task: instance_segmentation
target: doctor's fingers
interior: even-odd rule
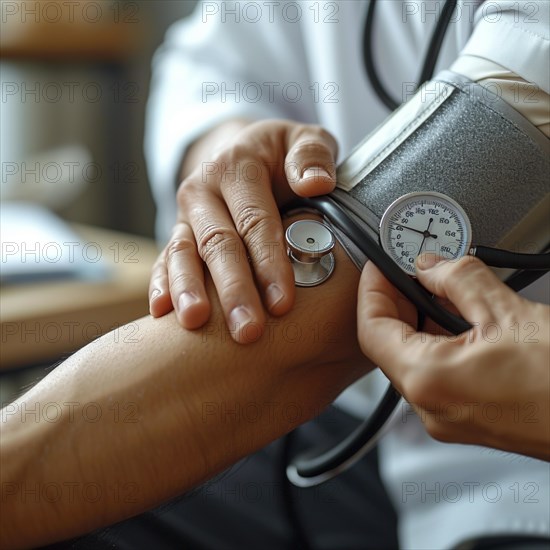
[[[170,294],[179,323],[185,328],[192,330],[203,326],[209,318],[210,312],[210,305],[205,288],[203,263],[198,254],[196,245],[192,230],[187,223],[178,223],[174,228],[171,239],[165,249],[165,264],[167,269]]]
[[[392,381],[399,391],[404,392],[407,385],[407,380],[421,361],[428,355],[440,355],[438,336],[415,331],[416,311],[412,304],[401,295],[385,278],[372,262],[367,262],[361,276],[358,294],[358,314],[357,318],[359,343],[364,354],[377,364]]]
[[[206,264],[211,276],[232,337],[239,343],[253,342],[261,336],[266,319],[250,265],[250,255],[239,235],[223,198],[211,192],[205,187],[186,185],[183,189],[189,194],[183,205],[180,201],[180,215],[192,230],[196,246],[192,264],[187,264],[188,273],[195,273]],[[180,276],[187,282],[187,276],[182,274],[174,263],[169,269],[171,276]],[[175,305],[180,298],[173,295]]]
[[[198,246],[200,255],[207,263],[224,306],[222,295],[227,289],[218,286],[217,280],[232,285],[231,298],[226,303],[229,308],[237,301],[252,314],[254,322],[261,323],[264,314],[256,285],[262,294],[266,307],[272,315],[278,316],[287,313],[293,305],[295,293],[293,272],[287,256],[281,217],[271,188],[271,173],[268,166],[250,153],[246,148],[235,148],[231,151],[220,154],[219,170],[205,178],[195,172],[181,184],[178,194],[180,216],[192,226]],[[210,234],[216,231],[216,222],[221,230],[225,228],[224,249],[212,254],[207,249],[213,242]]]
[[[335,162],[338,148],[336,140],[329,132],[318,126],[310,125],[296,125],[288,130],[286,148],[288,152],[285,159],[285,173],[290,187],[297,195],[305,197],[320,195],[331,192],[336,184],[336,173]]]
[[[440,335],[417,331],[413,328],[415,312],[411,303],[404,299],[396,289],[385,279],[372,262],[368,262],[363,271],[359,287],[358,322],[358,336],[362,351],[381,369],[400,393],[410,402],[419,406],[440,399],[445,399],[461,389],[464,377],[463,371],[464,353],[468,351],[469,346],[464,346],[464,338],[447,338]]]
[[[170,312],[173,308],[169,289],[168,274],[165,256],[165,250],[163,250],[155,262],[152,269],[152,273],[149,286],[149,306],[150,314],[154,317],[160,317]]]
[[[233,174],[220,184],[221,193],[238,234],[245,246],[250,264],[265,305],[271,314],[276,316],[285,314],[290,310],[294,302],[295,293],[294,274],[286,250],[282,220],[272,191],[270,174],[268,167],[255,160],[249,159],[248,169],[242,173]],[[250,287],[255,284],[251,280]]]
[[[417,260],[417,276],[420,282],[429,290],[435,294],[452,302],[458,309],[461,315],[475,326],[481,325],[512,316],[515,310],[520,310],[523,300],[518,295],[501,282],[483,262],[471,256],[464,257],[456,261],[443,261],[434,254],[427,253],[420,256]]]
[[[185,328],[194,329],[203,325],[208,319],[210,312],[210,306],[205,289],[202,262],[198,255],[192,231],[187,224],[179,223],[174,227],[170,241],[159,256],[153,267],[149,290],[150,304],[150,312],[152,316],[159,317],[175,309],[179,323]]]

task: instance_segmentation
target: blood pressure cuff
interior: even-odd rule
[[[550,242],[550,154],[550,140],[500,97],[496,89],[489,90],[456,74],[446,71],[421,87],[415,95],[398,109],[380,126],[364,139],[337,168],[337,189],[331,195],[374,239],[378,241],[380,219],[388,206],[396,199],[407,193],[433,191],[445,194],[459,203],[471,220],[473,244],[502,248],[517,252],[534,253],[543,251]],[[367,259],[344,234],[329,223],[356,266],[361,270]],[[505,278],[508,272],[499,274]]]

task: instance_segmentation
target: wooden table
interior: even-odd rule
[[[143,2],[110,1],[102,0],[95,2],[84,0],[52,0],[48,2],[33,0],[17,0],[3,3],[2,10],[3,21],[0,36],[0,58],[4,60],[9,59],[67,61],[74,60],[81,62],[85,60],[92,61],[123,62],[140,51],[148,37],[147,14]]]
[[[44,364],[60,359],[105,333],[149,313],[147,293],[151,267],[158,254],[154,241],[132,235],[85,226],[74,225],[74,229],[82,238],[84,242],[99,243],[111,275],[107,280],[93,282],[78,280],[61,280],[37,283],[6,285],[0,290],[0,327],[1,333],[0,369],[11,369],[40,363]],[[131,325],[127,328],[118,328],[113,337],[122,339],[133,338]]]

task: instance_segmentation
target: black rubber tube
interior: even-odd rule
[[[378,97],[387,108],[392,111],[399,107],[400,103],[393,98],[382,83],[379,77],[378,72],[375,66],[373,56],[373,29],[376,0],[370,0],[367,13],[363,36],[363,57],[365,69],[371,85]],[[443,8],[429,43],[424,63],[422,67],[419,79],[419,86],[431,79],[435,68],[446,32],[451,18],[456,6],[457,0],[447,0]]]
[[[408,298],[417,308],[421,316],[426,315],[453,334],[459,334],[470,329],[471,325],[463,319],[451,313],[441,305],[419,284],[402,271],[371,237],[358,226],[345,212],[333,196],[321,196],[312,198],[303,198],[289,204],[285,210],[293,210],[301,208],[313,209],[324,215],[339,229],[344,232],[365,255],[379,268],[386,278]],[[335,470],[353,458],[380,431],[399,401],[401,395],[390,385],[376,409],[361,425],[342,441],[327,451],[319,453],[314,449],[301,454],[292,461],[298,475],[304,478],[314,478]],[[549,270],[550,254],[528,255],[493,249],[486,247],[477,247],[476,255],[490,265],[497,267],[521,267],[531,266],[535,269]],[[517,283],[528,281],[529,277],[519,277]],[[535,278],[541,275],[541,271],[537,271]]]
[[[453,334],[459,334],[470,329],[471,325],[462,318],[454,315],[433,299],[431,295],[415,280],[411,278],[397,266],[394,262],[383,250],[380,245],[361,229],[342,209],[332,197],[326,195],[312,198],[303,198],[289,205],[289,210],[304,207],[314,209],[325,215],[337,227],[346,234],[363,253],[377,266],[387,279],[407,297],[424,315],[428,316],[438,324]]]
[[[481,246],[476,246],[474,255],[488,265],[494,267],[519,269],[528,270],[541,270],[545,271],[550,270],[550,254],[546,253],[538,254],[530,254],[520,253]]]

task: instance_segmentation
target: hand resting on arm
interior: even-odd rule
[[[356,341],[355,312],[359,274],[341,249],[336,249],[336,270],[330,280],[316,288],[297,289],[295,307],[285,317],[269,318],[258,341],[242,347],[230,335],[211,280],[205,282],[212,309],[210,320],[203,328],[191,332],[182,328],[173,313],[158,319],[148,317],[135,321],[132,338],[124,328],[104,336],[73,355],[23,396],[3,410],[1,464],[2,498],[1,547],[12,548],[34,546],[72,537],[139,513],[185,492],[319,413],[338,393],[373,367],[362,355]],[[256,421],[249,421],[252,407]],[[36,498],[28,491],[38,490]],[[260,330],[252,325],[246,330]]]

